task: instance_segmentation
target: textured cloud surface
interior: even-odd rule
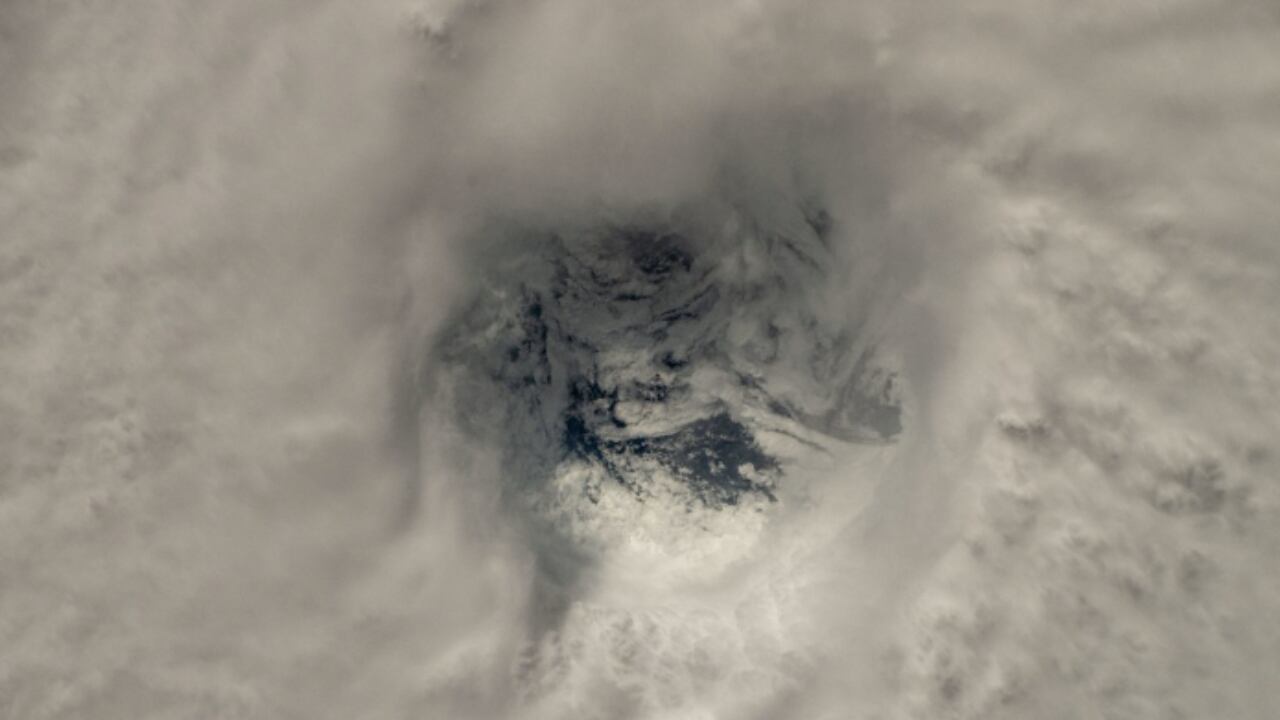
[[[0,716],[18,718],[884,718],[1271,718],[1280,699],[1280,457],[1280,12],[1263,0],[1122,3],[708,2],[481,1],[17,3],[0,8],[0,460]]]

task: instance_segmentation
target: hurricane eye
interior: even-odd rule
[[[876,364],[873,345],[858,342],[844,327],[824,328],[813,311],[813,292],[825,284],[826,242],[832,220],[823,212],[821,224],[805,215],[785,233],[756,231],[726,241],[692,229],[658,224],[609,225],[573,233],[539,233],[544,240],[511,245],[523,254],[519,272],[496,275],[440,341],[445,364],[470,390],[456,405],[471,429],[498,439],[512,484],[534,495],[574,484],[584,503],[598,503],[609,493],[625,492],[641,503],[660,494],[686,507],[723,508],[747,503],[765,507],[776,502],[794,460],[845,442],[888,442],[901,428],[894,374]]]

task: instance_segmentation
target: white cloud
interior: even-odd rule
[[[16,717],[787,717],[1267,717],[1280,673],[1276,521],[1277,279],[1277,15],[1266,2],[986,3],[949,9],[915,4],[544,2],[289,3],[16,5],[1,11],[0,194],[0,429],[0,708]],[[683,213],[784,228],[791,204],[820,197],[839,224],[827,266],[833,286],[786,297],[816,318],[806,332],[856,326],[901,373],[905,431],[898,444],[840,450],[780,483],[781,503],[702,517],[619,491],[578,518],[606,549],[573,545],[510,502],[501,454],[522,442],[482,443],[436,398],[429,349],[498,262],[521,256],[482,232],[505,223],[556,229]],[[756,354],[766,345],[740,313],[732,337]]]

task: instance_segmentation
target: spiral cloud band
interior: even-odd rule
[[[1280,703],[1280,238],[1280,11],[1268,0],[915,2],[812,0],[414,0],[13,2],[0,7],[0,486],[0,718],[277,718],[541,720],[1254,719],[1273,718]]]

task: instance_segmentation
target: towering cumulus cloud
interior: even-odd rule
[[[581,720],[1271,718],[1280,702],[1280,494],[1280,243],[1280,14],[1265,0],[1117,3],[980,2],[952,8],[911,2],[485,0],[17,2],[0,7],[0,363],[0,678],[0,716],[26,719],[166,717]]]

